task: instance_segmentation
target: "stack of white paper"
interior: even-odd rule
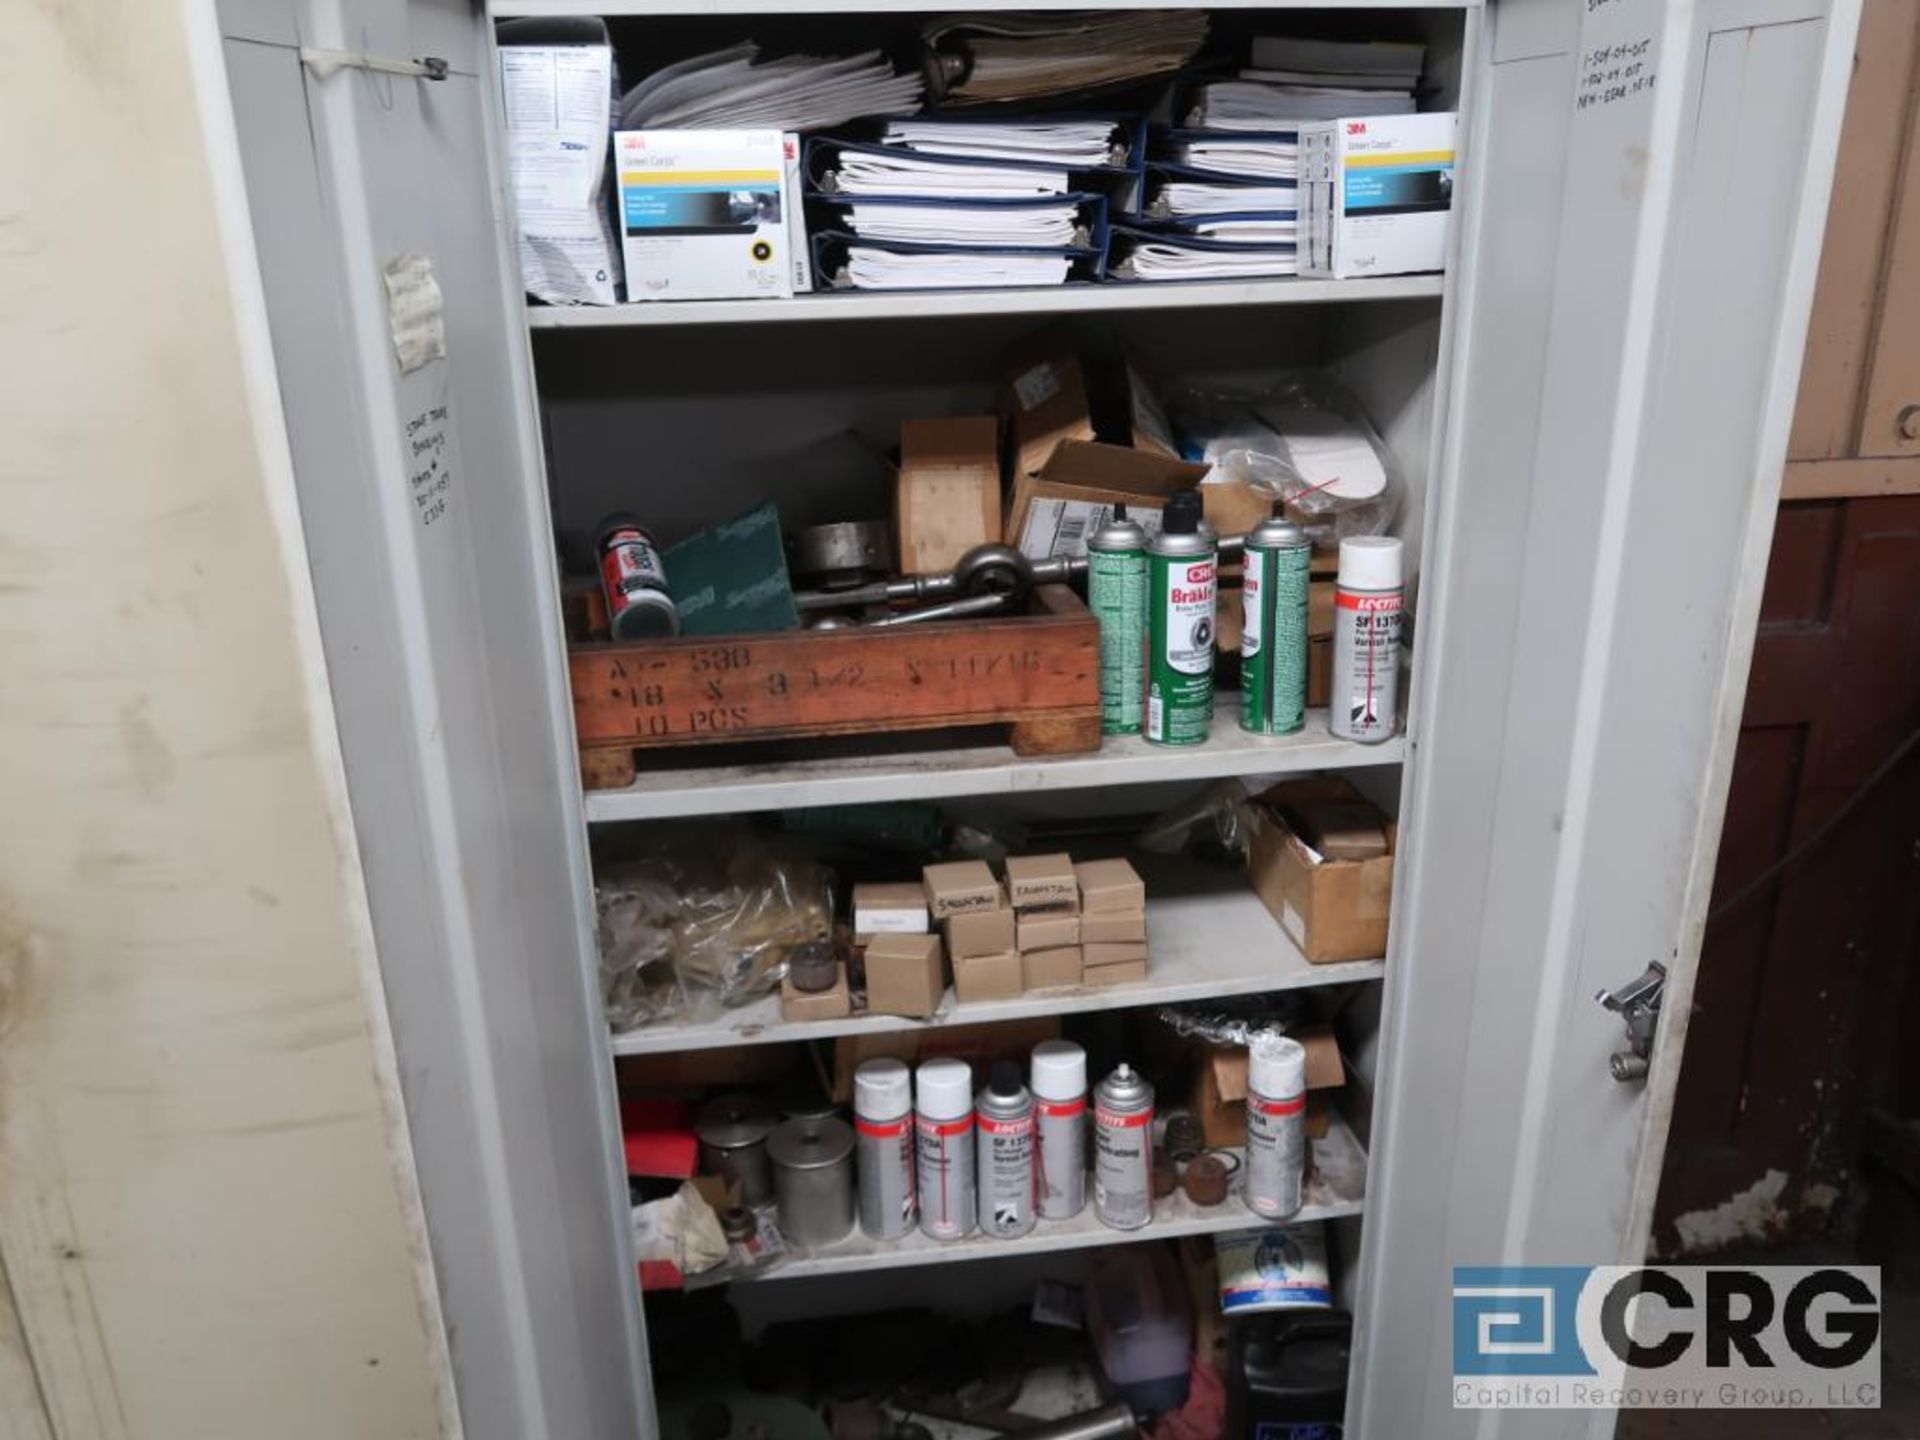
[[[1243,80],[1212,82],[1198,87],[1196,101],[1185,120],[1189,126],[1231,130],[1264,131],[1285,130],[1306,121],[1413,113],[1416,107],[1412,94],[1370,89],[1290,85],[1273,85]]]
[[[1413,88],[1424,69],[1425,45],[1418,42],[1338,41],[1272,36],[1253,39],[1250,58],[1254,69],[1304,77],[1302,83],[1379,85],[1389,88]]]
[[[856,289],[891,290],[1012,287],[1057,285],[1065,282],[1072,261],[1064,254],[1028,254],[985,251],[950,253],[903,253],[856,245],[849,247],[843,281]]]
[[[1419,43],[1355,42],[1259,37],[1251,45],[1252,65],[1233,79],[1200,85],[1186,124],[1229,130],[1286,130],[1301,122],[1415,112],[1414,96],[1424,65],[1425,46]]]
[[[1114,122],[1039,118],[984,122],[915,119],[888,121],[882,142],[927,154],[1046,163],[1076,167],[1103,167],[1126,161],[1125,139]]]
[[[1240,216],[1232,219],[1198,220],[1189,229],[1202,237],[1224,242],[1255,245],[1296,244],[1298,229],[1296,220],[1276,216]]]
[[[618,128],[625,130],[672,129],[774,129],[800,131],[828,128],[860,117],[909,114],[919,109],[925,88],[919,74],[896,74],[892,63],[878,50],[847,58],[788,57],[760,63],[756,44],[745,42],[733,47],[688,59],[655,72],[628,91],[622,101]]]
[[[1178,141],[1172,145],[1172,158],[1187,165],[1231,175],[1267,179],[1295,179],[1298,172],[1298,147],[1294,142],[1269,139],[1238,139],[1230,135]]]
[[[936,198],[1012,198],[1068,194],[1069,176],[1065,170],[1049,171],[990,164],[957,164],[923,160],[902,146],[882,153],[847,149],[841,152],[828,183],[834,192],[850,195],[922,196]]]
[[[1295,211],[1297,191],[1293,184],[1257,185],[1236,185],[1172,181],[1162,187],[1156,199],[1155,213],[1172,218],[1250,212]]]
[[[1067,247],[1079,240],[1076,205],[1068,201],[1056,206],[1030,207],[890,204],[877,200],[847,206],[846,227],[866,239],[988,247]]]
[[[938,92],[950,103],[1007,101],[1052,96],[1139,80],[1180,69],[1199,50],[1207,35],[1208,17],[1203,10],[1138,11],[1104,14],[1094,11],[1041,14],[993,13],[929,21],[923,32]]]
[[[1247,248],[1238,252],[1228,249],[1199,249],[1168,241],[1143,241],[1135,245],[1130,254],[1116,268],[1118,274],[1140,280],[1184,280],[1252,278],[1297,274],[1297,264],[1291,250]]]

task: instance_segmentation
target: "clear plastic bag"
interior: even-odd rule
[[[1140,849],[1159,854],[1183,854],[1215,848],[1229,855],[1245,856],[1252,826],[1250,783],[1242,778],[1220,780],[1162,812],[1142,830],[1135,842]]]
[[[675,926],[680,907],[680,880],[666,861],[617,864],[604,869],[596,886],[601,983],[608,1020],[614,1031],[626,1030],[675,1016],[685,1008],[685,996],[674,961]]]
[[[1388,533],[1407,490],[1397,463],[1353,394],[1322,371],[1285,372],[1263,386],[1196,388],[1174,397],[1170,410],[1187,446],[1214,467],[1202,484],[1243,484],[1272,500],[1285,501],[1288,518],[1303,526],[1318,548],[1334,549],[1342,538]]]
[[[676,947],[676,967],[681,981],[697,1005],[706,996],[731,1009],[777,989],[786,974],[787,953],[795,946],[831,938],[833,907],[831,872],[811,859],[795,854],[780,855],[750,842],[727,850],[720,883],[709,888],[691,887],[685,896]]]
[[[1304,996],[1285,992],[1275,995],[1209,1002],[1191,1002],[1161,1007],[1156,1016],[1179,1036],[1198,1039],[1217,1046],[1248,1046],[1253,1036],[1260,1033],[1286,1034],[1309,1020],[1309,1005]]]

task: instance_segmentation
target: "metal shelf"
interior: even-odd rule
[[[1099,750],[1081,755],[1022,758],[1004,744],[784,762],[778,765],[718,765],[644,771],[629,788],[585,792],[585,816],[592,823],[718,815],[794,807],[1038,792],[1398,764],[1405,756],[1405,742],[1400,736],[1377,744],[1358,744],[1329,735],[1324,710],[1310,712],[1305,730],[1290,736],[1252,736],[1238,728],[1238,692],[1223,692],[1216,697],[1214,728],[1208,744],[1189,747],[1154,746],[1136,737],[1108,737]]]
[[[1253,994],[1375,980],[1386,973],[1381,959],[1317,965],[1307,961],[1240,875],[1190,861],[1135,858],[1148,887],[1149,978],[1134,984],[1077,986],[1031,992],[1008,1000],[959,1004],[950,990],[939,1014],[927,1021],[894,1016],[862,1015],[839,1020],[782,1022],[777,996],[769,996],[715,1020],[692,1024],[662,1023],[611,1037],[614,1054],[638,1055],[904,1031]]]
[[[1316,304],[1440,297],[1445,278],[1441,273],[1344,280],[1281,278],[1264,280],[1085,284],[1056,287],[948,291],[815,293],[791,298],[632,303],[613,306],[534,306],[526,311],[529,327],[536,331],[747,323],[934,318],[997,315],[1031,315],[1294,304]]]
[[[1098,1247],[1132,1242],[1259,1229],[1271,1223],[1246,1208],[1242,1196],[1244,1164],[1234,1174],[1227,1199],[1217,1206],[1199,1207],[1180,1191],[1157,1202],[1152,1223],[1139,1229],[1119,1232],[1100,1223],[1090,1202],[1080,1216],[1060,1221],[1041,1221],[1031,1233],[1016,1239],[998,1239],[978,1234],[956,1241],[936,1241],[917,1231],[896,1241],[877,1240],[857,1232],[833,1246],[797,1251],[769,1269],[733,1279],[736,1284],[911,1267]],[[1307,1178],[1303,1208],[1286,1223],[1336,1219],[1363,1212],[1368,1160],[1363,1146],[1337,1113],[1326,1138],[1311,1142],[1314,1166]]]

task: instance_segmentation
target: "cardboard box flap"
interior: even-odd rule
[[[1091,440],[1069,440],[1059,444],[1038,472],[1038,478],[1049,485],[1061,485],[1115,493],[1123,504],[1130,495],[1161,501],[1181,489],[1197,486],[1210,469],[1207,465]]]

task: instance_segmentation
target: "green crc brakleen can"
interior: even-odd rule
[[[1087,541],[1089,608],[1099,624],[1099,688],[1103,735],[1138,735],[1142,728],[1146,662],[1148,565],[1146,532],[1138,522],[1128,519],[1125,505],[1115,505],[1110,521],[1099,527]]]
[[[1196,745],[1208,739],[1211,730],[1216,627],[1217,553],[1215,537],[1201,518],[1202,506],[1199,491],[1188,489],[1170,497],[1163,511],[1161,530],[1149,542],[1149,641],[1146,740],[1165,745]]]
[[[1308,648],[1308,610],[1311,556],[1311,543],[1302,529],[1281,519],[1276,506],[1276,513],[1245,536],[1243,567],[1243,619],[1241,649],[1241,726],[1246,731],[1264,734],[1291,734],[1304,728]]]

